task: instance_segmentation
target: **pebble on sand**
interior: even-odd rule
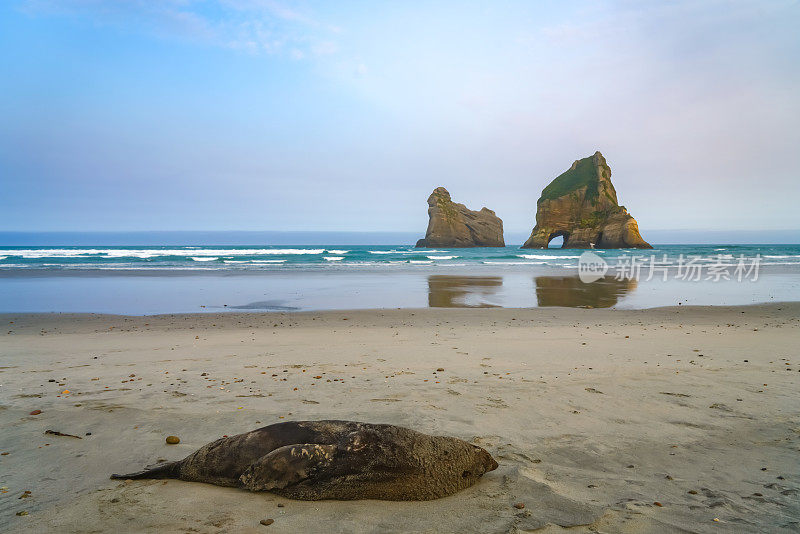
[[[180,443],[180,438],[176,436],[169,436],[165,439],[166,443],[172,445]]]
[[[525,506],[525,504],[521,502],[519,502],[512,505],[517,509],[523,509]]]
[[[274,519],[270,518],[266,519],[264,519],[260,520],[260,524],[263,525],[268,526],[274,523]]]
[[[31,411],[29,415],[36,416],[34,415],[38,415],[42,413],[42,411],[37,409],[38,410],[35,410]]]

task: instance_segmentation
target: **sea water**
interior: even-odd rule
[[[800,300],[800,245],[663,245],[651,250],[592,250],[610,266],[605,278],[587,284],[577,277],[582,251],[566,249],[529,250],[517,247],[454,249],[417,249],[407,244],[381,245],[172,244],[168,245],[142,245],[0,246],[0,312],[82,312],[136,314],[224,311],[275,311],[415,307],[509,307],[564,306],[640,308],[681,304],[729,305],[794,300]],[[727,276],[714,276],[714,266],[727,265]],[[638,273],[621,271],[632,262],[641,266]],[[679,266],[692,265],[696,268],[688,278]],[[668,265],[670,269],[653,271],[653,266]],[[747,268],[735,275],[736,265]]]

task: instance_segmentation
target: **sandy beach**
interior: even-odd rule
[[[18,532],[492,532],[750,532],[796,532],[800,527],[800,354],[800,303],[737,307],[683,307],[643,310],[593,309],[429,309],[250,314],[239,313],[132,317],[104,315],[0,315],[0,487],[0,530]],[[263,493],[171,480],[111,482],[109,474],[135,470],[158,461],[180,459],[211,440],[280,421],[328,418],[393,423],[429,433],[452,435],[485,447],[501,465],[472,488],[448,498],[427,502],[299,502]],[[180,445],[166,445],[167,435],[180,436]],[[77,437],[47,434],[48,429]]]

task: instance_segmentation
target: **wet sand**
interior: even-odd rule
[[[740,307],[684,307],[643,310],[593,309],[429,309],[250,314],[239,313],[134,317],[91,315],[0,315],[0,488],[0,530],[18,532],[513,532],[530,530],[589,532],[796,532],[800,525],[800,357],[800,303]],[[501,465],[473,487],[454,496],[430,502],[298,502],[268,494],[169,480],[119,482],[108,480],[109,473],[131,471],[160,460],[178,460],[211,440],[286,419],[347,419],[398,424],[429,433],[453,435],[488,448]],[[168,434],[181,437],[179,445],[164,444]],[[82,438],[46,434],[47,429]]]
[[[487,265],[482,267],[398,268],[354,270],[321,270],[271,271],[185,271],[145,269],[139,271],[101,270],[0,270],[0,313],[100,313],[120,315],[147,315],[183,313],[218,313],[223,311],[270,312],[333,311],[345,309],[379,309],[439,307],[492,307],[515,308],[548,307],[610,307],[637,309],[684,305],[716,306],[773,303],[777,301],[800,301],[800,271],[779,272],[776,267],[761,272],[757,282],[730,280],[663,280],[657,276],[649,281],[647,273],[638,279],[616,279],[613,275],[590,283],[581,282],[575,271],[545,267],[537,270]]]

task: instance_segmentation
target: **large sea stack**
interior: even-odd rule
[[[611,170],[602,154],[598,151],[592,156],[575,161],[568,170],[553,180],[543,191],[537,203],[536,224],[529,239],[524,243],[523,248],[546,248],[553,237],[564,236],[562,248],[585,249],[637,248],[646,249],[653,248],[640,235],[637,222],[618,201],[615,189],[610,180]]]
[[[425,238],[418,241],[416,247],[427,248],[504,247],[503,228],[501,219],[497,217],[493,211],[485,207],[478,211],[471,211],[463,205],[452,201],[449,193],[444,187],[437,187],[428,199],[428,206],[429,222]]]

